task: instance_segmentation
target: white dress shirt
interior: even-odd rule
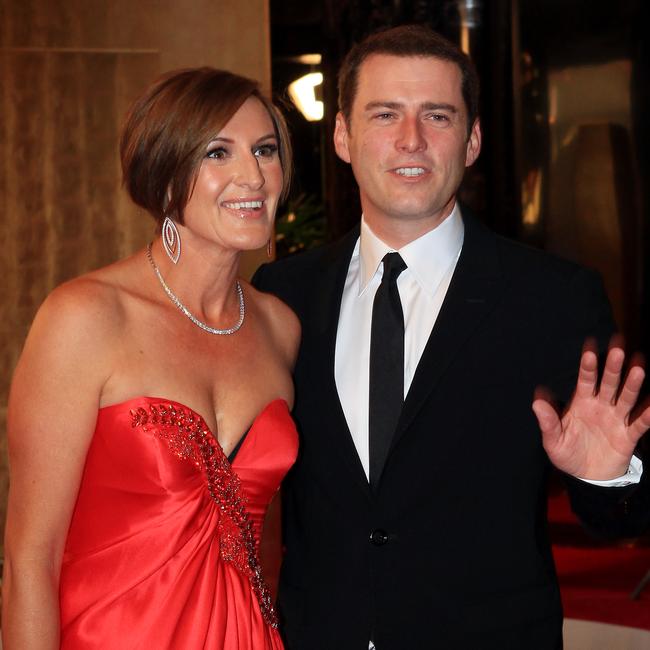
[[[385,254],[394,250],[381,241],[362,218],[360,238],[353,252],[343,293],[337,335],[335,357],[335,380],[344,413],[355,445],[367,477],[369,476],[369,372],[370,338],[373,301],[383,274],[382,260]],[[462,248],[464,229],[459,209],[455,207],[451,214],[437,227],[398,251],[407,265],[397,281],[404,317],[405,328],[404,373],[404,393],[407,394],[419,361],[443,302]]]
[[[353,251],[342,296],[335,351],[335,381],[344,414],[354,443],[365,473],[369,477],[369,366],[371,325],[373,301],[383,273],[382,259],[386,253],[395,251],[376,236],[362,217],[360,238]],[[404,392],[406,397],[421,356],[437,318],[451,281],[462,247],[464,236],[464,227],[459,207],[457,203],[451,213],[439,226],[398,250],[407,267],[399,276],[397,283],[403,310],[405,327],[404,374]],[[634,456],[627,474],[611,481],[588,481],[594,484],[611,487],[639,483],[642,471],[642,462]]]

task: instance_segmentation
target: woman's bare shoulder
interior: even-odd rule
[[[62,366],[85,367],[89,358],[93,359],[93,365],[99,373],[109,373],[110,358],[124,334],[127,323],[127,311],[125,306],[130,294],[128,278],[128,265],[115,264],[92,272],[68,281],[55,288],[46,298],[38,310],[30,329],[22,356],[39,365],[44,362]]]
[[[136,259],[131,257],[93,271],[68,281],[55,288],[47,297],[39,310],[37,318],[46,318],[63,326],[91,327],[96,332],[108,333],[113,328],[123,328],[126,315],[125,304],[140,292],[142,284]]]
[[[113,327],[120,326],[124,311],[119,285],[111,281],[111,277],[95,272],[68,281],[54,289],[47,297],[39,309],[34,323],[46,320],[49,327],[56,327],[60,332],[75,331],[80,334],[89,329],[95,332],[107,332]]]

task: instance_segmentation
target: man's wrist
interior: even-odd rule
[[[638,457],[632,456],[626,473],[613,479],[605,480],[593,480],[577,477],[577,479],[596,486],[605,487],[624,487],[639,483],[643,472],[643,463]]]

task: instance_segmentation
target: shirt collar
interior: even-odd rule
[[[460,209],[457,202],[450,215],[435,228],[398,250],[416,281],[427,294],[434,295],[443,277],[460,254],[464,237],[464,227]],[[359,249],[360,262],[359,285],[359,295],[364,292],[370,281],[377,272],[382,260],[386,253],[395,251],[374,234],[362,215]]]

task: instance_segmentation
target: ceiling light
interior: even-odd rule
[[[289,94],[294,103],[308,121],[317,121],[323,119],[324,109],[323,102],[316,99],[315,91],[315,87],[321,85],[323,81],[323,75],[319,72],[315,72],[304,75],[290,84],[288,88]]]

